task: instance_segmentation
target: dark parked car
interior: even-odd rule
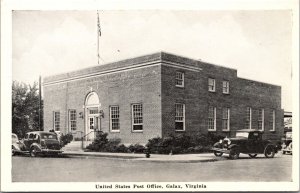
[[[253,158],[257,156],[257,154],[263,154],[268,158],[273,158],[275,154],[276,152],[277,154],[277,146],[270,141],[268,140],[263,140],[262,137],[263,132],[256,130],[243,129],[245,130],[238,130],[236,133],[236,137],[232,138],[227,138],[227,137],[214,144],[214,145],[212,149],[213,150],[215,155],[217,156],[221,156],[224,154],[222,153],[229,154],[229,159],[236,159],[238,158],[240,153],[248,154],[251,158]]]
[[[16,143],[19,144],[19,147],[15,147],[13,146],[17,144],[15,143],[14,143],[12,148],[13,156],[15,152],[22,153],[30,153],[30,156],[33,157],[37,156],[39,154],[48,154],[57,155],[60,153],[62,153],[60,143],[55,133],[40,131],[36,131],[34,132],[30,132],[25,135],[25,137],[22,142]]]

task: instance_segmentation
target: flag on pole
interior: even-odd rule
[[[99,12],[97,9],[97,22],[98,32],[98,36],[101,36],[101,29],[99,16]]]

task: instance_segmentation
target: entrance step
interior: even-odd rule
[[[82,148],[82,141],[72,141],[66,145],[61,149],[64,151],[85,151]],[[93,142],[91,141],[83,141],[83,145],[84,149],[90,144]]]

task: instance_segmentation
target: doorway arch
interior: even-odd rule
[[[85,136],[86,134],[85,140],[92,141],[95,139],[95,131],[99,131],[100,130],[99,123],[99,113],[101,105],[98,95],[96,92],[92,91],[93,92],[88,93],[85,99],[84,112],[85,110]]]

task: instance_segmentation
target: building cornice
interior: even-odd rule
[[[139,69],[148,67],[159,66],[159,65],[177,68],[196,72],[200,72],[202,69],[198,67],[192,66],[187,65],[187,64],[176,62],[172,62],[160,59],[160,60],[149,62],[144,62],[125,67],[118,67],[113,69],[100,71],[92,73],[88,73],[83,75],[79,75],[66,78],[62,78],[57,80],[48,81],[43,83],[43,86],[48,86],[63,83],[81,80],[86,79],[93,78],[106,75],[123,72]]]

